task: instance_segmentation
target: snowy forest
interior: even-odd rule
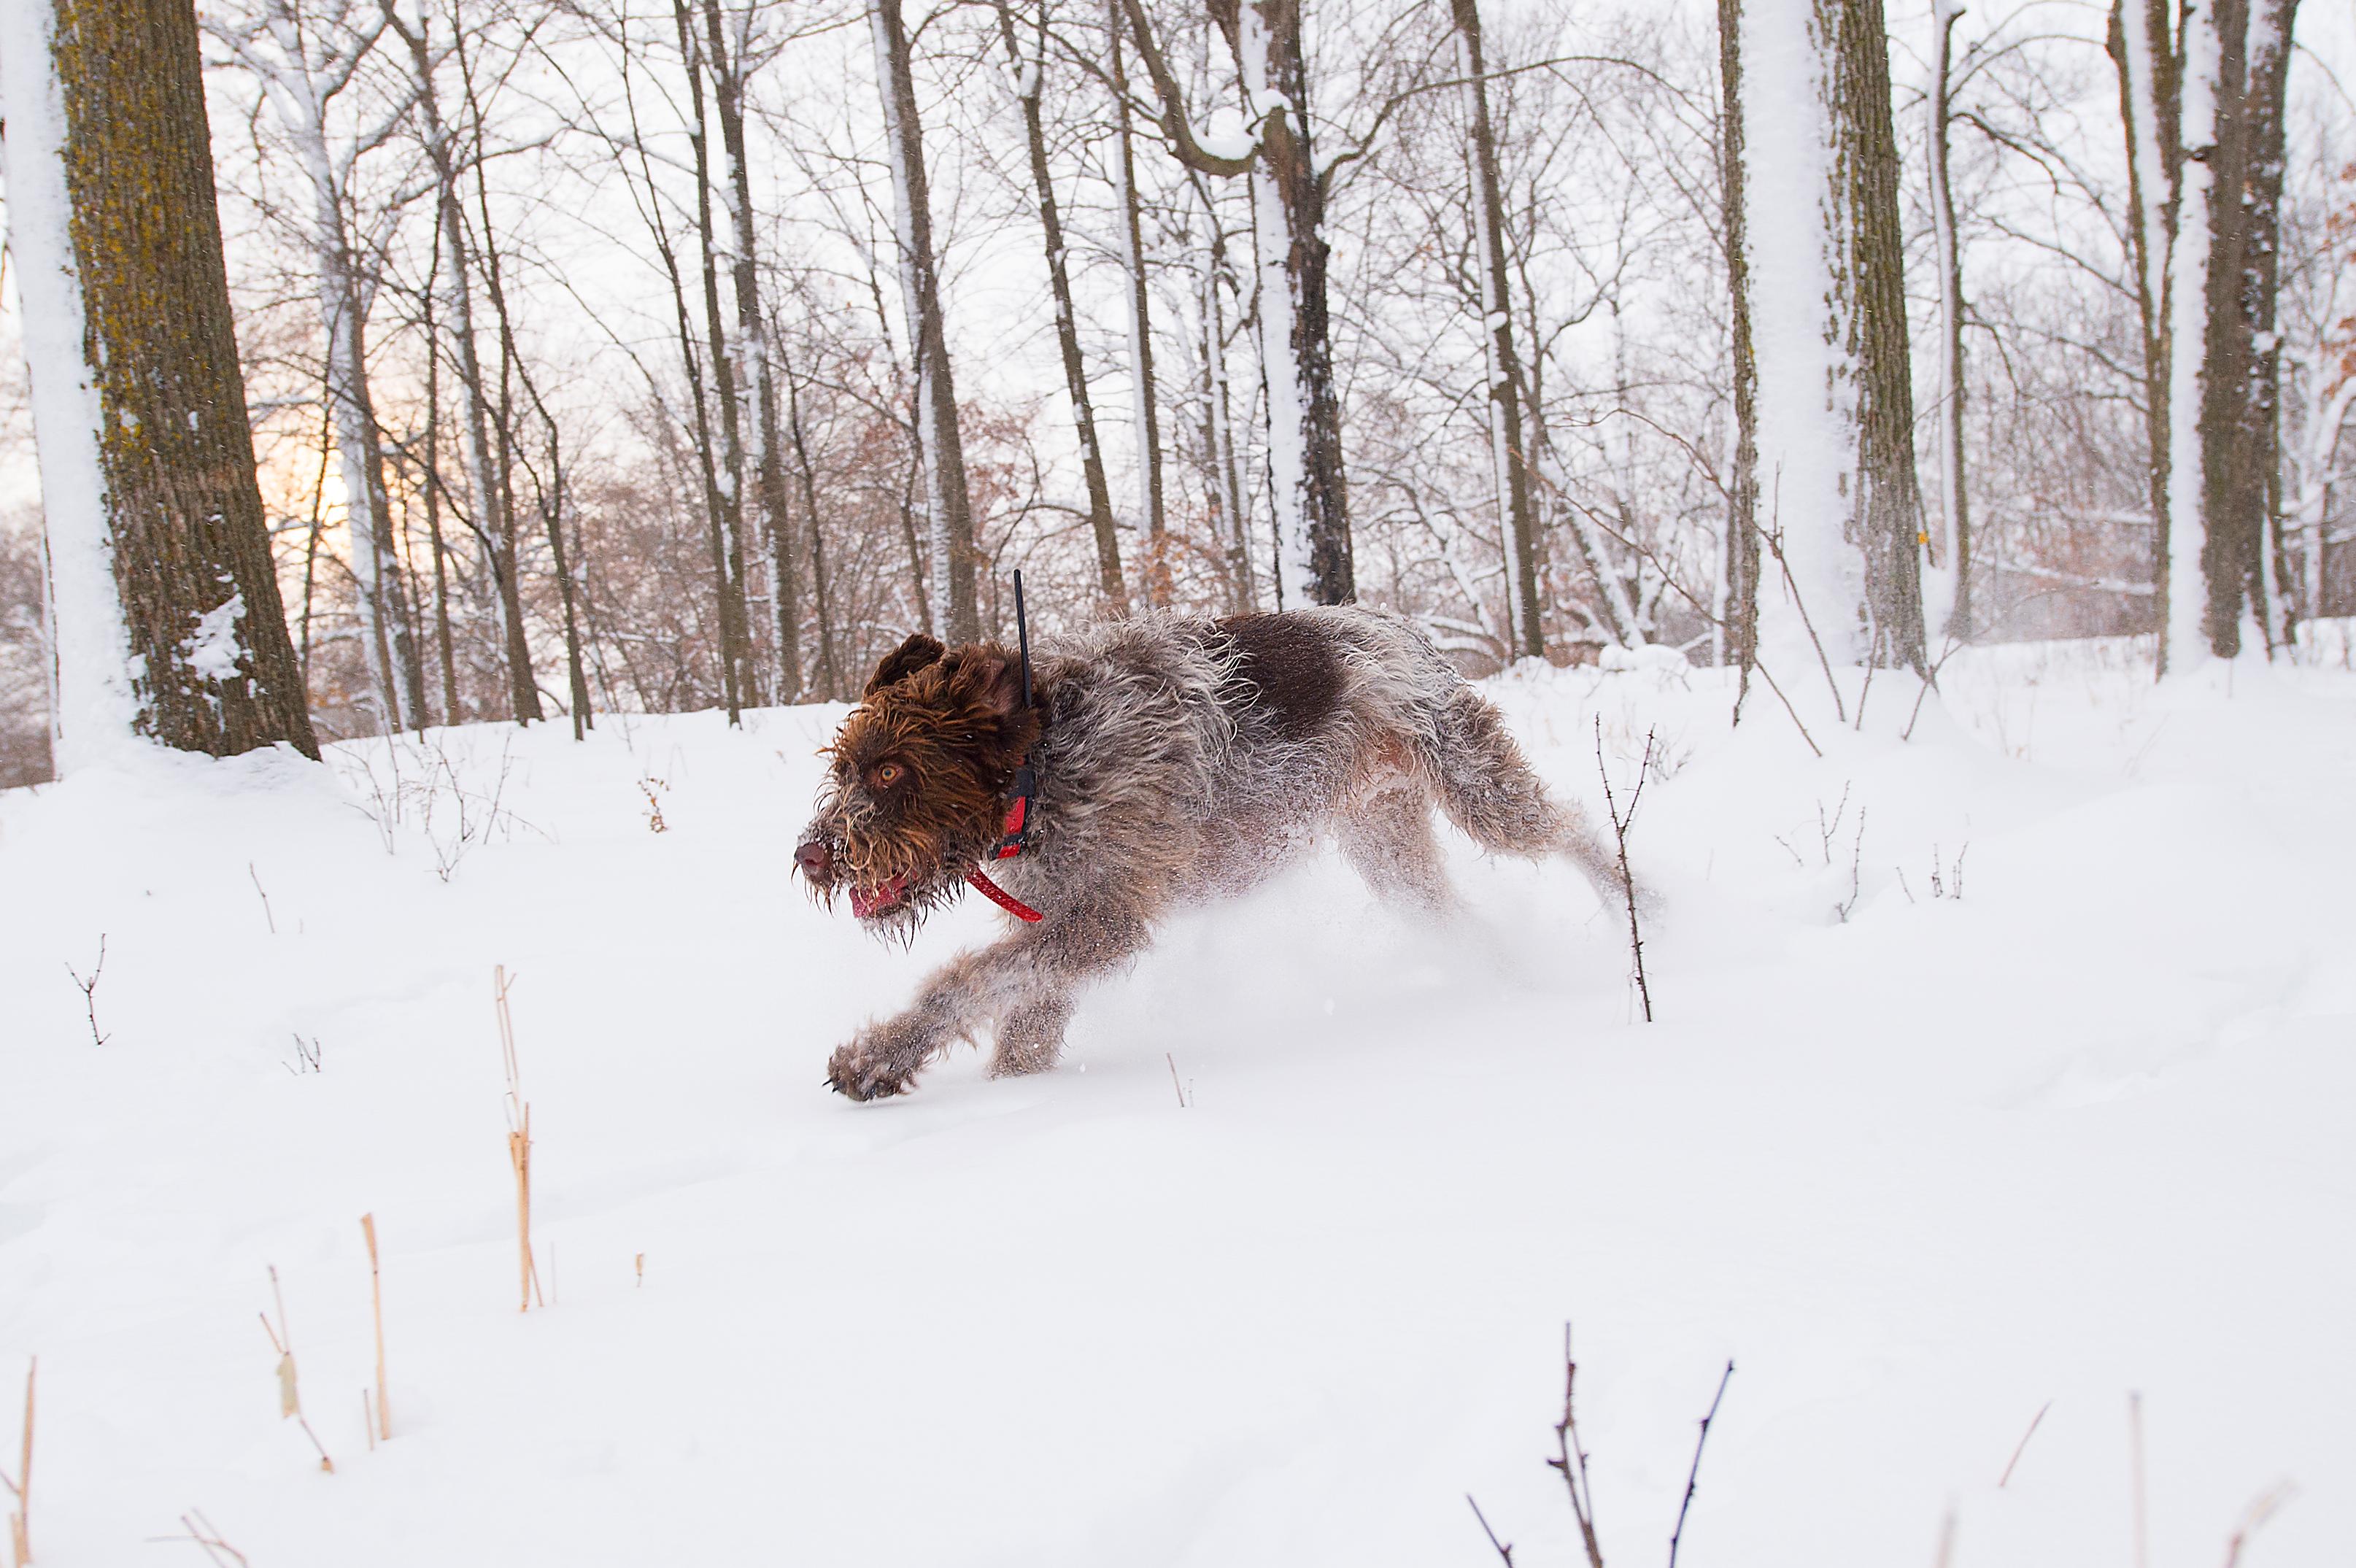
[[[2356,10],[2344,0],[0,0],[0,1568],[767,1564],[1432,1568],[2345,1568],[2356,1532]]]
[[[1156,605],[1226,609],[1356,599],[1412,613],[1469,672],[1655,645],[1701,665],[1753,659],[1794,605],[1831,657],[1927,667],[1948,644],[2158,630],[2296,644],[2302,622],[2356,609],[2350,495],[2356,113],[2324,56],[2297,70],[2293,3],[2204,12],[2054,3],[1988,11],[1556,5],[1206,9],[952,5],[926,14],[751,5],[257,4],[199,9],[211,148],[263,513],[305,707],[322,737],[481,719],[676,712],[843,696],[904,630],[1003,634],[1014,567],[1051,624]],[[0,553],[0,777],[45,778],[50,693],[28,399],[20,378],[5,409],[16,481]],[[2193,365],[2219,353],[2238,368],[2191,391]]]

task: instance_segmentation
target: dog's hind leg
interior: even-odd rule
[[[1614,900],[1623,895],[1616,859],[1574,807],[1552,798],[1527,762],[1497,709],[1468,686],[1460,685],[1437,706],[1427,759],[1442,809],[1456,826],[1487,851],[1533,859],[1559,854],[1575,864],[1600,895]]]
[[[1379,897],[1427,916],[1442,916],[1453,907],[1454,898],[1431,821],[1432,803],[1420,779],[1399,778],[1393,785],[1344,808],[1338,822],[1338,837],[1344,858]]]

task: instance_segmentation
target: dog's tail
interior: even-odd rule
[[[1532,859],[1558,854],[1571,861],[1601,896],[1617,900],[1624,892],[1617,860],[1576,807],[1553,799],[1528,764],[1497,709],[1461,679],[1439,703],[1430,737],[1427,761],[1442,810],[1457,828],[1489,852]]]

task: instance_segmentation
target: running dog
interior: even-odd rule
[[[933,973],[909,1009],[864,1027],[830,1058],[829,1085],[858,1101],[898,1095],[952,1042],[991,1030],[994,1076],[1043,1071],[1056,1063],[1076,988],[1134,960],[1172,908],[1242,893],[1333,832],[1349,863],[1382,897],[1424,914],[1443,914],[1453,902],[1431,820],[1434,805],[1483,850],[1529,858],[1565,855],[1609,898],[1622,896],[1617,865],[1580,813],[1547,796],[1494,706],[1458,675],[1412,622],[1393,613],[1342,607],[1215,618],[1143,615],[1040,646],[1034,665],[992,643],[951,648],[916,635],[884,659],[826,754],[831,765],[795,860],[814,895],[830,907],[839,891],[871,931],[905,939],[929,913],[975,886],[1009,913],[1009,932]]]

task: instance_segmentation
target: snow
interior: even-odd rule
[[[70,208],[64,166],[65,112],[50,54],[52,7],[34,5],[0,5],[0,101],[6,104],[5,148],[7,235],[37,438],[47,539],[48,600],[56,659],[52,718],[58,768],[66,773],[96,761],[129,741],[140,709],[128,631],[114,580],[112,539],[98,435],[106,424],[85,345],[85,317],[69,226]]]
[[[1622,800],[1648,727],[1665,746],[1633,848],[1664,900],[1645,946],[1658,1025],[1634,1022],[1620,919],[1568,872],[1485,861],[1451,840],[1466,917],[1436,932],[1378,910],[1330,854],[1241,903],[1179,918],[1134,973],[1087,995],[1061,1071],[994,1082],[962,1051],[899,1103],[852,1106],[819,1085],[828,1050],[998,918],[972,900],[899,951],[809,904],[787,870],[837,707],[605,721],[588,742],[495,725],[218,762],[147,750],[0,800],[0,1432],[28,1355],[41,1359],[33,1543],[42,1563],[147,1565],[193,1507],[254,1563],[1419,1564],[1494,1562],[1462,1499],[1468,1489],[1529,1564],[1578,1560],[1549,1451],[1563,1320],[1577,1322],[1581,1419],[1610,1560],[1644,1562],[1668,1535],[1699,1413],[1728,1356],[1737,1360],[1681,1550],[1687,1565],[1926,1563],[1952,1504],[1959,1566],[2127,1561],[2127,1393],[2141,1392],[2157,1568],[2216,1563],[2245,1502],[2286,1476],[2307,1486],[2246,1554],[2253,1568],[2339,1562],[2356,1529],[2350,1397],[2356,911],[2332,871],[2356,863],[2356,674],[2236,662],[2155,688],[2147,643],[1967,651],[1901,740],[1915,693],[1882,671],[1859,732],[1818,726],[1819,762],[1765,703],[1730,731],[1721,671],[1521,670],[1490,686],[1547,777],[1600,814],[1596,726]],[[535,1236],[550,1306],[520,1316],[492,967],[506,965],[534,1140]],[[306,1415],[337,1461],[329,1477],[277,1408],[267,1266],[282,1278]],[[370,1450],[360,1418],[374,1364],[363,1213],[380,1240],[392,1439]],[[86,974],[104,934],[97,1047],[66,964]],[[1996,1477],[2050,1400],[2008,1487]]]
[[[196,630],[183,643],[184,657],[188,670],[201,679],[220,683],[238,677],[238,662],[242,651],[238,625],[246,609],[241,590],[233,590],[226,601],[200,616]]]

